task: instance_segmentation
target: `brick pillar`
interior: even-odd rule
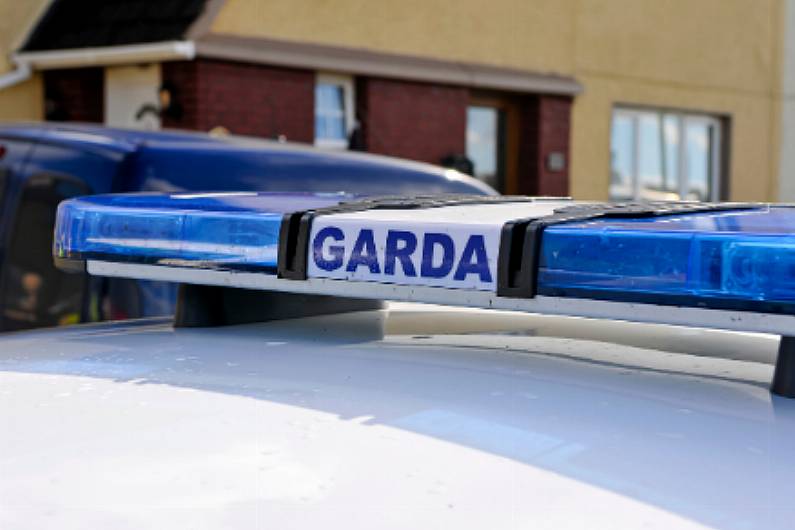
[[[236,134],[273,138],[284,136],[289,141],[310,143],[314,141],[314,91],[315,75],[314,71],[265,66],[227,61],[199,59],[191,62],[163,63],[163,79],[174,86],[184,114],[180,120],[164,120],[164,126],[205,131],[221,126]]]
[[[102,123],[104,119],[104,69],[99,67],[55,70],[48,70],[44,72],[45,111],[45,119],[55,121],[72,121]]]
[[[447,155],[465,153],[466,111],[468,100],[468,89],[464,88],[376,78],[360,78],[357,83],[357,118],[360,123],[364,146],[366,151],[438,164]]]
[[[527,97],[522,106],[520,140],[518,193],[532,195],[565,196],[569,194],[570,137],[571,97],[561,96],[538,95]],[[554,168],[550,166],[550,155],[556,158],[563,155],[563,168]]]

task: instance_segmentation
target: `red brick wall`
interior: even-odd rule
[[[198,79],[198,61],[161,62],[162,83],[170,88],[173,98],[178,102],[181,114],[179,117],[166,115],[162,117],[162,126],[166,128],[201,130],[199,126],[199,102]]]
[[[571,97],[540,95],[538,96],[528,96],[522,105],[520,140],[518,193],[534,195],[565,196],[569,194],[569,174],[570,154],[569,150],[570,132]],[[555,152],[564,154],[566,164],[562,170],[553,171],[548,168],[547,160],[550,154]]]
[[[104,69],[98,68],[83,68],[56,70],[48,70],[44,72],[45,108],[45,119],[60,121],[72,121],[100,123],[104,121]]]
[[[164,119],[164,126],[207,131],[217,126],[224,126],[233,133],[273,138],[283,135],[292,141],[311,143],[314,138],[314,71],[200,59],[192,62],[171,62],[162,64],[164,81],[174,85],[183,113],[181,120]],[[470,96],[467,88],[376,78],[358,77],[356,89],[356,115],[360,122],[363,147],[367,151],[439,164],[446,155],[465,153],[466,111]],[[567,195],[569,188],[569,147],[571,98],[562,96],[528,95],[517,97],[520,110],[518,193],[545,195]],[[550,171],[546,159],[554,151],[565,155],[565,168],[559,171]]]
[[[569,194],[569,174],[570,152],[569,148],[570,134],[570,121],[572,98],[556,96],[539,96],[539,164],[538,181],[539,191],[545,195],[560,196],[565,196]],[[554,152],[562,153],[565,158],[565,167],[559,171],[551,171],[547,165],[547,157]]]
[[[218,126],[223,126],[235,134],[275,138],[283,134],[289,141],[310,142],[314,141],[314,89],[315,75],[313,71],[273,67],[233,62],[200,59],[192,62],[163,63],[163,80],[174,85],[184,114],[180,120],[166,119],[163,124],[168,127],[193,129],[206,131]]]
[[[359,78],[357,85],[357,117],[361,124],[364,146],[367,151],[439,164],[444,157],[451,154],[461,154],[465,153],[466,110],[469,94],[466,88],[452,87],[375,78]]]

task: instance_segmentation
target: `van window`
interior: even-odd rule
[[[7,183],[9,170],[5,168],[0,167],[0,209],[2,206],[3,200],[5,195],[5,191]]]
[[[75,274],[62,272],[54,266],[52,255],[53,233],[57,206],[62,200],[89,192],[86,185],[74,178],[55,175],[38,175],[30,178],[24,185],[18,205],[3,269],[2,326],[4,330],[23,329],[79,322],[86,279],[84,274]]]

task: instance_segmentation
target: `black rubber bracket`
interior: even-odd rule
[[[281,224],[279,238],[277,264],[277,277],[294,280],[305,280],[307,276],[308,240],[314,215],[312,210],[285,214]]]
[[[534,202],[553,200],[566,200],[561,198],[537,198],[518,196],[486,196],[447,194],[448,195],[400,196],[390,196],[356,200],[318,209],[301,211],[285,214],[280,230],[277,273],[279,278],[304,281],[307,277],[308,242],[314,218],[324,215],[380,210],[425,209],[450,206]]]
[[[537,292],[537,278],[543,233],[548,226],[570,222],[586,221],[599,218],[646,217],[715,211],[738,210],[758,207],[761,205],[750,203],[720,203],[644,201],[643,202],[577,204],[556,209],[553,214],[544,217],[520,219],[507,222],[502,228],[500,246],[498,257],[497,290],[498,296],[514,298],[533,298]]]
[[[780,340],[776,364],[771,386],[771,393],[788,398],[795,398],[795,337],[791,336],[782,336]]]
[[[174,321],[174,327],[211,327],[255,323],[352,312],[376,310],[385,307],[381,300],[369,300],[322,295],[315,295],[244,289],[204,285],[180,284]]]

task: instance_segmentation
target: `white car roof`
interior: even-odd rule
[[[397,305],[387,319],[385,336],[380,336],[384,311],[219,328],[174,330],[166,321],[99,325],[7,335],[0,342],[0,528],[120,529],[133,528],[704,528],[790,528],[795,514],[788,489],[793,475],[794,403],[768,393],[776,342],[769,336],[604,323],[551,319],[516,314]],[[566,335],[564,327],[582,330],[577,339],[537,335]],[[681,353],[687,341],[703,356]],[[613,337],[624,344],[600,342]]]

